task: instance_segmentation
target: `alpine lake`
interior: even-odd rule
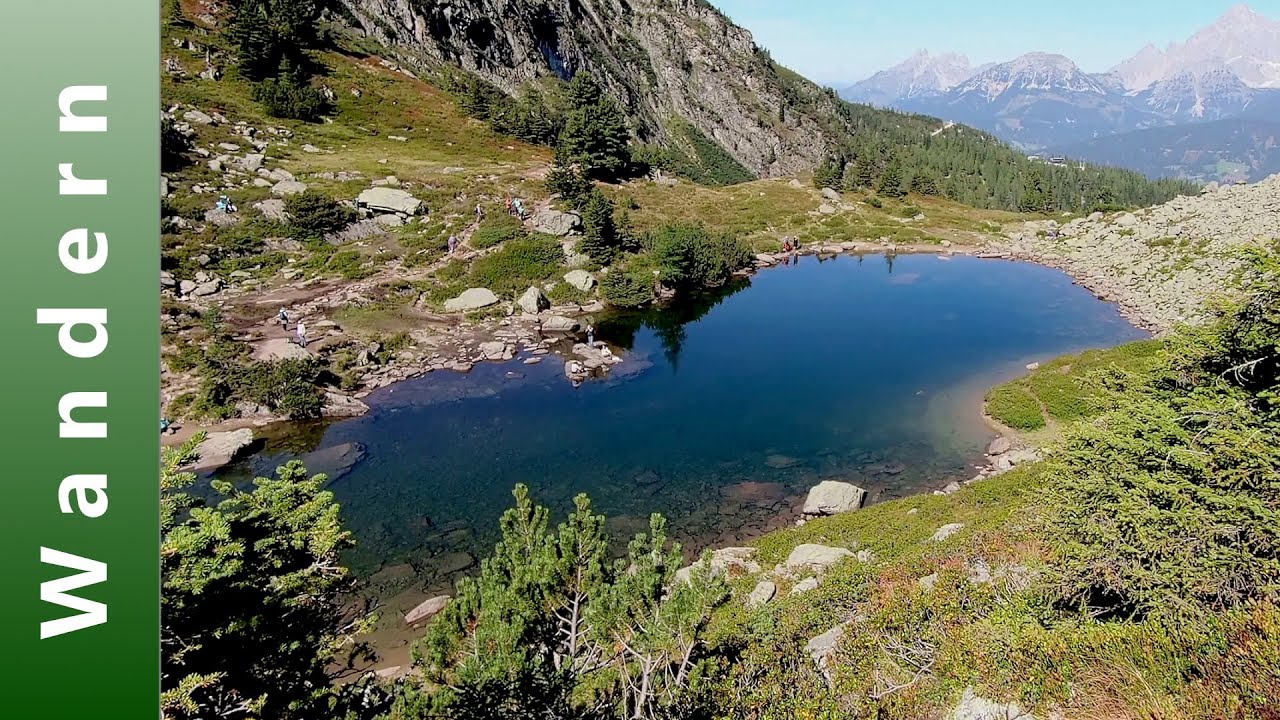
[[[735,544],[795,522],[808,489],[823,479],[841,479],[867,489],[867,504],[928,492],[973,476],[995,431],[982,418],[982,398],[989,387],[1024,372],[1027,364],[1086,349],[1113,346],[1147,336],[1063,273],[1033,264],[962,256],[906,255],[804,256],[719,289],[644,311],[596,315],[596,339],[607,341],[625,361],[577,388],[566,379],[561,354],[546,354],[538,364],[524,364],[525,353],[506,363],[480,363],[465,375],[444,370],[382,388],[364,399],[372,408],[364,417],[322,424],[289,424],[267,429],[253,454],[220,471],[224,478],[244,483],[300,456],[312,472],[324,472],[359,545],[347,560],[385,602],[391,616],[450,586],[458,574],[474,571],[497,538],[498,518],[512,503],[513,485],[527,483],[535,500],[561,519],[578,493],[587,493],[618,542],[647,529],[650,513],[662,513],[686,551]]]

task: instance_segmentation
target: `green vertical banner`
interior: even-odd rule
[[[0,432],[7,469],[0,506],[4,573],[0,586],[0,636],[4,643],[0,718],[51,720],[65,718],[156,719],[159,715],[158,417],[159,413],[159,8],[149,0],[46,0],[11,4],[0,28],[1,77],[0,143],[4,146],[0,201],[4,256],[0,263],[4,416]]]

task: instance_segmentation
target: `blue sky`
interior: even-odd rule
[[[977,0],[710,0],[737,23],[752,31],[757,43],[769,49],[775,59],[817,82],[843,86],[901,61],[922,47],[933,52],[961,52],[975,62],[1004,61],[1033,50],[1062,53],[1073,59],[1087,72],[1103,72],[1149,43],[1162,47],[1170,42],[1181,41],[1218,18],[1239,0]],[[1263,16],[1280,20],[1280,0],[1249,0],[1248,5]]]

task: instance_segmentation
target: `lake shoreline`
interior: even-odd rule
[[[568,360],[573,358],[573,353],[555,353],[553,346],[575,336],[577,330],[566,332],[550,331],[535,340],[537,318],[544,316],[566,317],[574,321],[585,320],[607,311],[599,302],[586,306],[553,308],[537,316],[517,313],[501,319],[495,326],[472,322],[462,316],[457,328],[461,339],[452,345],[450,355],[440,352],[386,365],[372,383],[350,393],[329,392],[331,402],[336,399],[344,405],[341,412],[326,416],[335,420],[362,415],[369,410],[362,400],[377,390],[441,370],[468,373],[479,362],[502,362],[514,356],[514,345],[535,346],[548,351],[541,354]],[[866,242],[808,244],[790,255],[830,257],[842,255],[935,255],[941,258],[959,257],[1026,262],[1062,272],[1098,299],[1116,306],[1121,315],[1133,325],[1158,336],[1171,328],[1149,310],[1117,290],[1118,282],[1098,277],[1079,264],[1067,262],[1047,249],[1013,249],[997,243],[981,246],[955,245],[939,246],[922,244],[894,245]],[[247,428],[252,429],[293,422],[286,416],[260,412],[256,416],[235,418],[210,424],[180,423],[172,432],[161,435],[161,447],[180,445],[197,432],[225,432]],[[790,257],[784,253],[760,253],[754,267],[735,274],[743,279],[783,265]],[[505,346],[496,353],[475,352],[484,344],[502,342]]]

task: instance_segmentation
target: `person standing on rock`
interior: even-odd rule
[[[587,346],[594,346],[594,326],[589,323],[586,328],[587,340]]]
[[[300,321],[297,325],[296,330],[298,343],[301,347],[305,348],[307,344],[305,323]]]
[[[448,253],[452,254],[455,252],[458,242],[456,235],[451,235],[448,239]]]
[[[286,308],[281,307],[277,315],[277,319],[280,323],[283,329],[286,330],[289,322],[289,317]]]

